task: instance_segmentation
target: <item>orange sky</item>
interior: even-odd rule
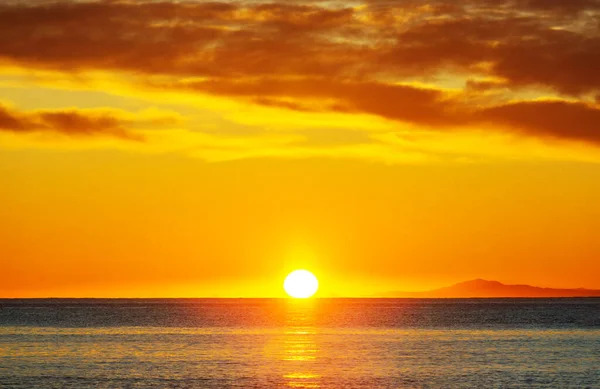
[[[395,290],[423,290],[474,278],[557,287],[600,288],[600,202],[600,40],[597,23],[600,6],[592,1],[487,0],[414,2],[365,1],[229,2],[155,2],[6,1],[0,7],[0,297],[81,296],[130,297],[283,296],[282,279],[293,268],[310,268],[321,281],[320,296],[370,296]]]

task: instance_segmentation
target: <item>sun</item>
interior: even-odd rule
[[[318,289],[319,285],[317,278],[310,272],[306,270],[295,270],[288,275],[285,280],[283,285],[284,289],[289,296],[295,298],[308,298],[314,295]]]

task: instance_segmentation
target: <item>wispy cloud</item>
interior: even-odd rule
[[[143,137],[127,128],[131,125],[126,119],[107,113],[78,110],[77,109],[36,111],[30,112],[16,110],[0,105],[0,131],[7,131],[21,133],[50,132],[75,137],[108,136],[120,138],[132,141],[142,141]]]

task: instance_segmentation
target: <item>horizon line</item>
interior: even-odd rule
[[[536,296],[507,296],[487,297],[483,296],[475,297],[391,297],[387,296],[349,297],[344,297],[338,296],[336,297],[313,297],[304,299],[300,298],[280,297],[0,297],[0,300],[185,300],[196,300],[200,299],[205,300],[284,300],[303,302],[301,301],[321,300],[346,299],[358,299],[365,300],[369,299],[373,300],[377,299],[382,300],[462,300],[485,299],[489,300],[496,299],[585,299],[592,298],[599,299],[600,296],[556,296],[552,297]]]

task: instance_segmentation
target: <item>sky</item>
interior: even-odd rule
[[[374,296],[391,291],[420,291],[478,278],[551,287],[600,287],[600,71],[600,1],[595,0],[271,1],[82,1],[8,0],[0,6],[0,297],[282,297],[284,275],[297,268],[309,269],[320,279],[319,297]]]

